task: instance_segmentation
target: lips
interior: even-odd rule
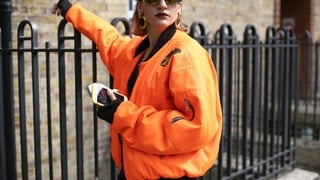
[[[157,13],[155,16],[159,18],[168,17],[170,16],[166,13]]]

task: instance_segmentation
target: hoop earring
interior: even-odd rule
[[[139,14],[139,28],[143,30],[144,29],[147,27],[147,23],[146,19],[143,15]]]
[[[181,13],[178,13],[177,16],[177,18],[175,22],[175,25],[178,29],[180,27],[181,19]]]

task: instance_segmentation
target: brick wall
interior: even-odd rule
[[[183,22],[188,25],[195,21],[201,21],[206,27],[207,31],[215,31],[224,23],[231,23],[236,35],[240,38],[247,24],[253,24],[258,30],[259,35],[264,39],[265,29],[268,25],[279,27],[279,6],[280,0],[272,0],[268,1],[256,0],[231,0],[227,1],[221,0],[185,0],[183,10]],[[13,23],[12,27],[13,31],[13,38],[16,39],[16,30],[18,23],[22,20],[26,19],[34,21],[39,27],[39,41],[42,42],[56,37],[51,34],[57,34],[55,30],[61,18],[50,14],[50,8],[53,2],[36,0],[13,0],[13,15],[12,19]],[[111,0],[99,0],[85,1],[72,1],[83,5],[88,9],[108,21],[115,17],[126,17],[126,0],[113,1]],[[319,6],[320,1],[313,0],[313,6],[314,10],[312,15],[314,28],[313,35],[316,39],[320,38],[319,31],[318,31],[320,24]],[[14,44],[17,41],[13,40]]]
[[[241,37],[244,29],[247,24],[252,24],[258,28],[259,34],[263,36],[266,27],[274,24],[274,1],[238,0],[227,1],[221,0],[184,0],[183,15],[183,22],[188,25],[195,21],[201,21],[206,27],[208,31],[215,31],[224,23],[230,23],[234,29],[237,36]],[[13,18],[12,16],[13,24],[13,38],[15,38],[17,25],[21,20],[26,19],[34,21],[39,27],[39,41],[42,42],[50,38],[56,38],[51,34],[56,34],[55,30],[61,18],[50,14],[50,8],[53,1],[27,0],[13,0]],[[104,1],[100,0],[85,1],[73,1],[81,4],[107,21],[109,21],[115,17],[126,17],[126,0],[121,0],[117,1],[107,0]]]
[[[227,23],[231,24],[238,38],[241,39],[246,25],[251,24],[256,27],[262,41],[264,37],[266,27],[274,24],[278,25],[279,23],[276,13],[278,12],[274,3],[280,1],[263,0],[185,0],[184,3],[182,21],[189,26],[192,22],[199,21],[205,24],[206,30],[215,32],[223,23]],[[13,40],[13,47],[16,47],[17,27],[21,20],[31,20],[38,26],[39,38],[39,47],[44,47],[45,42],[50,41],[52,47],[56,47],[57,41],[57,26],[62,18],[50,14],[50,9],[54,1],[28,0],[13,0],[13,14],[12,18]],[[84,148],[85,155],[84,159],[85,179],[93,179],[93,156],[92,123],[86,119],[92,119],[91,108],[90,104],[84,103],[90,101],[86,93],[85,88],[86,83],[90,82],[90,77],[83,77],[85,82],[83,82],[84,112]],[[96,0],[86,1],[76,1],[107,21],[110,22],[113,17],[126,17],[126,0]],[[75,127],[74,121],[68,121],[68,146],[70,179],[75,179],[76,175],[76,162]],[[109,153],[108,149],[107,124],[100,121],[99,123],[100,161],[102,174],[106,174],[108,169],[107,162]],[[52,104],[53,114],[53,129],[54,161],[54,168],[59,169],[60,165],[59,133],[58,102]],[[47,128],[45,118],[46,108],[41,110],[43,120],[41,125],[42,143],[42,154],[44,157],[47,153]],[[68,103],[68,119],[74,119],[75,114],[72,105],[74,105],[73,92],[68,89],[74,89],[73,84],[69,84],[67,93]],[[28,139],[30,150],[34,148],[32,145],[33,137],[29,135],[33,133],[32,115],[27,115],[28,125]],[[73,78],[74,72],[72,68],[73,61],[68,61],[66,65],[67,78]],[[315,1],[315,22],[320,22],[320,1]],[[29,161],[29,173],[31,177],[34,175],[33,162],[33,152],[29,151],[30,156]],[[14,59],[14,75],[15,81],[14,86],[15,96],[17,96],[18,87],[16,77],[17,73],[17,63]],[[42,158],[44,178],[48,175],[48,157]],[[19,162],[20,159],[19,130],[16,131],[17,158]],[[52,87],[57,86],[58,80],[57,72],[52,72]],[[40,92],[45,93],[45,84],[43,79],[40,83]],[[319,37],[319,29],[320,23],[315,23],[315,34]],[[27,90],[27,102],[31,102],[32,92]],[[53,88],[53,98],[56,100],[58,96],[58,90]],[[31,85],[31,77],[27,76],[26,84],[29,88]],[[89,69],[84,69],[84,74],[90,74],[91,67],[86,67]],[[102,67],[97,74],[107,74]],[[32,112],[31,104],[28,104],[27,112]],[[19,127],[19,118],[16,114],[16,126]],[[18,162],[18,175],[21,175],[20,163]],[[55,171],[55,178],[59,179],[60,173]],[[39,68],[45,69],[44,64],[40,63]],[[56,63],[52,69],[58,69]],[[40,76],[45,74],[42,69]],[[30,68],[25,71],[30,74]],[[88,56],[84,61],[90,59]],[[17,105],[15,111],[18,112]],[[15,97],[16,104],[18,103]],[[101,80],[106,82],[107,80]]]
[[[195,21],[202,21],[207,29],[214,32],[224,23],[229,23],[233,28],[239,40],[241,38],[246,25],[250,24],[254,25],[257,29],[260,36],[263,37],[265,33],[265,28],[270,25],[274,25],[274,6],[273,1],[266,1],[244,0],[234,0],[230,1],[218,0],[191,0],[183,2],[185,3],[184,12],[184,21],[188,24]]]
[[[318,41],[320,44],[320,1],[318,0],[313,0],[313,10],[312,14],[313,13],[312,17],[313,17],[312,21],[313,25],[313,31],[312,29],[314,40]]]

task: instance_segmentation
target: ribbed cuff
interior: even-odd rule
[[[111,124],[113,123],[114,115],[114,114],[116,111],[118,107],[121,103],[122,101],[118,99],[115,100],[111,103],[104,106],[98,108],[97,115],[99,118],[104,120],[110,123]]]

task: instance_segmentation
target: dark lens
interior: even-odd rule
[[[143,2],[148,3],[154,5],[159,4],[159,0],[143,0]]]
[[[165,0],[166,4],[176,4],[177,3],[182,1],[180,0]]]
[[[111,100],[110,99],[107,94],[107,90],[103,88],[103,89],[100,90],[97,98],[97,101],[102,104],[106,104],[110,103]]]
[[[160,0],[143,0],[142,2],[154,5],[158,5],[160,2]],[[180,0],[165,0],[166,4],[176,4],[177,3],[182,1]]]

